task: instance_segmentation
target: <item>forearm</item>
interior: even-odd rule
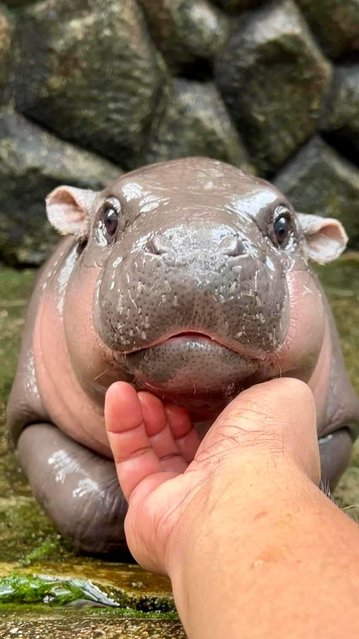
[[[224,465],[214,478],[209,494],[204,488],[198,492],[180,530],[175,533],[177,548],[173,547],[169,569],[178,610],[190,639],[274,637],[278,639],[298,638],[359,637],[359,533],[356,525],[352,522],[314,486],[294,464],[279,461],[274,466],[272,458],[243,461],[236,459]],[[343,601],[348,604],[343,611]]]

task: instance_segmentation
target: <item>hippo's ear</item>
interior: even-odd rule
[[[67,186],[60,186],[51,192],[46,199],[46,208],[48,218],[51,224],[60,234],[64,235],[73,234],[79,239],[86,239],[89,229],[90,210],[97,195],[94,191]]]
[[[298,220],[305,239],[305,244],[304,249],[308,258],[322,264],[327,263],[339,257],[346,247],[348,238],[344,228],[340,222],[333,218],[326,218],[309,214],[297,213]]]

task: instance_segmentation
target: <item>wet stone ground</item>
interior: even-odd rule
[[[34,271],[17,271],[2,267],[0,271],[0,563],[0,639],[19,637],[66,639],[71,637],[100,639],[152,637],[158,639],[184,638],[184,633],[175,613],[168,580],[145,572],[135,565],[114,563],[74,555],[70,547],[58,534],[32,497],[29,487],[9,447],[8,438],[4,426],[6,401],[13,376],[26,305],[34,279]],[[319,273],[331,302],[340,332],[342,347],[351,379],[359,393],[359,254],[344,255],[339,262],[319,269]],[[356,444],[351,465],[343,477],[336,491],[335,498],[349,515],[359,520],[359,444]]]

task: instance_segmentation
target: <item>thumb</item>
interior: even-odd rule
[[[247,452],[252,455],[256,453],[269,453],[273,458],[283,457],[295,463],[314,483],[319,484],[320,478],[320,463],[316,424],[316,410],[312,392],[304,382],[291,378],[280,378],[254,386],[243,392],[227,406],[218,418],[202,442],[196,456],[197,463],[214,458],[218,455],[228,455]]]

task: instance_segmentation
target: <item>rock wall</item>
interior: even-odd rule
[[[209,155],[251,170],[277,183],[301,211],[339,217],[349,231],[352,246],[359,246],[359,0],[212,0],[8,0],[0,6],[0,258],[10,264],[39,264],[55,239],[45,221],[43,199],[59,182],[98,188],[121,172],[147,163],[188,155]]]

